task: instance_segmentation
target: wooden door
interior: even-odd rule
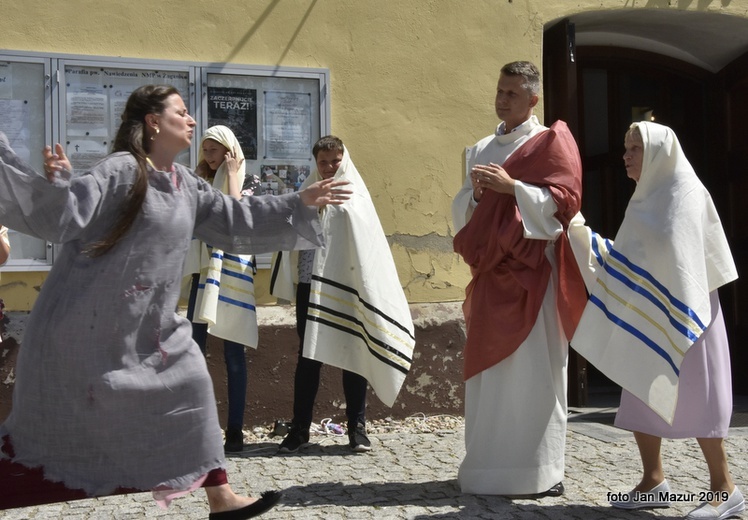
[[[543,46],[544,50],[543,61],[543,88],[545,121],[546,127],[560,119],[566,122],[575,138],[579,139],[577,77],[577,63],[574,33],[574,24],[565,19],[544,32]]]
[[[574,26],[568,19],[564,19],[544,32],[543,78],[543,88],[545,123],[547,127],[558,119],[566,122],[575,138],[579,141],[577,77]],[[587,360],[570,348],[568,374],[568,405],[579,407],[587,405],[588,398],[587,377]]]
[[[740,395],[748,395],[748,378],[738,377],[748,366],[748,352],[743,343],[748,333],[748,207],[745,203],[748,192],[748,52],[732,62],[717,74],[713,96],[714,120],[708,129],[704,129],[705,134],[720,136],[709,145],[723,152],[713,172],[716,177],[709,187],[726,231],[739,276],[738,280],[719,291],[730,344],[732,370],[733,392]]]

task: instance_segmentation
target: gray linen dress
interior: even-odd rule
[[[95,259],[81,252],[89,243],[102,239],[112,227],[136,174],[136,162],[129,153],[115,153],[99,162],[90,172],[49,182],[20,161],[8,146],[5,136],[0,133],[0,221],[12,229],[63,245],[31,313],[19,353],[11,414],[0,427],[0,438],[9,434],[16,454],[14,461],[30,467],[43,467],[46,478],[95,495],[108,494],[118,487],[152,489],[161,486],[184,490],[210,470],[224,466],[223,447],[212,384],[203,356],[191,337],[191,323],[176,314],[184,259],[193,235],[219,248],[234,253],[259,253],[277,250],[316,248],[322,241],[316,209],[304,206],[298,195],[247,197],[238,201],[222,194],[178,164],[173,180],[170,173],[150,170],[148,193],[139,216],[120,242],[107,253]]]

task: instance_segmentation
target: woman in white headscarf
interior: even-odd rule
[[[664,474],[660,452],[662,438],[697,438],[709,468],[711,497],[688,515],[689,519],[724,519],[745,509],[743,496],[731,478],[723,441],[727,437],[732,407],[731,375],[728,342],[717,289],[738,277],[722,225],[710,196],[684,154],[674,132],[666,126],[650,122],[633,123],[626,134],[624,160],[628,176],[638,183],[614,242],[606,241],[584,226],[571,226],[569,233],[591,296],[571,344],[580,353],[623,388],[615,425],[633,431],[643,464],[643,476],[639,484],[621,500],[610,502],[615,508],[630,509],[669,506],[669,486]]]
[[[193,238],[183,272],[184,284],[190,286],[187,318],[193,322],[193,338],[205,354],[208,333],[224,340],[224,357],[227,373],[228,395],[228,417],[224,449],[228,452],[240,452],[243,448],[243,419],[246,402],[247,372],[245,353],[245,345],[256,348],[258,339],[253,280],[255,272],[253,255],[229,254]],[[243,195],[252,195],[260,181],[255,177],[246,190],[242,191],[246,175],[243,151],[234,133],[227,126],[217,125],[206,130],[200,145],[196,173],[210,182],[214,187],[231,196],[238,199]]]

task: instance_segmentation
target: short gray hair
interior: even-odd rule
[[[524,88],[532,95],[539,95],[540,91],[540,73],[537,67],[532,63],[528,61],[516,61],[507,64],[502,67],[500,72],[505,75],[516,76],[520,76],[524,78]]]

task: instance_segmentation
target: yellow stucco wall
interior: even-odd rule
[[[461,186],[463,149],[492,131],[497,122],[493,109],[493,93],[500,65],[520,58],[541,64],[543,25],[569,14],[591,10],[656,8],[717,11],[746,17],[748,0],[698,2],[610,0],[462,0],[379,0],[224,0],[220,2],[131,0],[127,2],[80,0],[53,1],[45,0],[0,0],[0,49],[189,61],[329,68],[331,72],[332,128],[346,143],[371,192],[385,231],[391,239],[400,277],[410,302],[460,301],[470,273],[452,251],[451,198]],[[34,297],[41,275],[3,274],[2,285],[23,281],[28,295],[16,297],[3,287],[3,297],[19,310]],[[259,275],[258,286],[262,286],[267,277]]]
[[[46,277],[47,272],[3,272],[0,281],[0,296],[3,300],[7,310],[18,311],[25,311],[31,309],[41,288],[43,281]]]

